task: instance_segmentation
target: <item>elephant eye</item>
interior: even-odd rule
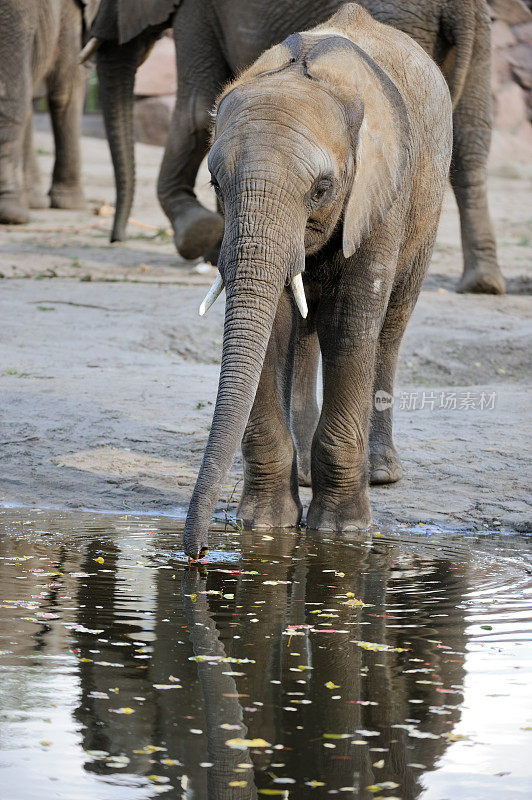
[[[329,179],[320,179],[314,186],[311,192],[310,198],[313,204],[318,203],[328,192],[332,187],[332,181]]]

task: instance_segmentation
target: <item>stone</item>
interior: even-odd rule
[[[517,43],[517,39],[509,25],[502,20],[498,19],[492,23],[491,40],[492,48],[497,50],[502,49]]]
[[[137,99],[134,106],[134,125],[136,141],[152,145],[165,146],[175,103],[175,95],[165,95],[161,96]]]
[[[524,89],[532,89],[532,46],[522,43],[509,48],[506,55],[512,71],[517,81]]]
[[[518,42],[527,44],[532,45],[532,20],[530,22],[515,26],[513,29],[513,32]]]
[[[501,50],[493,50],[492,55],[491,82],[492,95],[496,95],[497,93],[504,84],[512,82],[512,74],[505,51]]]
[[[510,83],[504,85],[496,97],[495,102],[495,107],[494,122],[496,127],[508,130],[516,129],[527,117],[527,111],[525,95],[524,91],[515,83]]]
[[[161,96],[175,94],[177,90],[176,57],[174,40],[165,36],[155,42],[153,49],[147,59],[139,68],[136,73],[134,93],[138,96]]]
[[[491,13],[493,18],[503,20],[510,25],[516,25],[532,21],[532,13],[523,0],[490,0]]]

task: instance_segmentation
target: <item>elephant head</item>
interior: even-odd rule
[[[359,6],[347,5],[327,23],[304,34],[295,34],[263,56],[223,93],[217,104],[214,138],[208,161],[213,185],[225,213],[225,232],[218,264],[219,278],[199,310],[202,314],[225,285],[226,299],[222,362],[215,411],[207,445],[185,526],[184,543],[186,553],[193,558],[207,545],[207,529],[222,485],[241,441],[253,403],[280,295],[291,283],[299,310],[307,313],[302,280],[306,257],[328,245],[340,261],[351,258],[364,238],[379,224],[398,195],[406,162],[404,143],[408,125],[406,110],[396,87],[379,66],[348,37],[354,20],[376,24]]]

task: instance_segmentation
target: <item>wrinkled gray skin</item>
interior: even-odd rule
[[[159,0],[103,0],[91,33],[105,42],[97,58],[106,125],[114,163],[117,189],[117,211],[111,240],[124,240],[134,192],[134,168],[132,100],[134,73],[154,39],[169,25],[173,26],[177,52],[178,97],[158,181],[159,201],[174,228],[177,250],[188,259],[206,255],[215,262],[223,231],[223,220],[200,205],[193,191],[198,168],[209,147],[210,111],[223,84],[256,59],[266,49],[292,33],[326,20],[343,3],[339,0]],[[457,291],[503,293],[506,285],[497,264],[495,240],[488,212],[486,177],[486,167],[491,135],[490,60],[490,22],[485,0],[362,0],[362,4],[379,20],[409,33],[437,62],[446,73],[454,104],[454,141],[451,179],[461,218],[464,269]]]
[[[452,149],[452,112],[450,96],[442,74],[424,51],[403,33],[378,23],[357,4],[347,4],[324,25],[289,39],[266,53],[224,92],[218,104],[214,142],[208,157],[212,180],[226,219],[218,267],[227,289],[222,361],[216,405],[206,450],[186,520],[184,550],[193,559],[208,546],[207,532],[214,507],[240,442],[244,458],[244,487],[237,515],[251,528],[297,526],[303,513],[298,493],[297,455],[303,465],[310,463],[313,494],[307,517],[307,528],[330,531],[365,529],[371,521],[368,487],[369,472],[380,483],[399,479],[400,466],[393,440],[391,410],[372,414],[373,393],[380,389],[392,394],[399,345],[431,258]],[[303,271],[310,314],[302,322],[286,283]],[[323,359],[323,408],[317,413],[315,372],[319,350]],[[290,415],[296,416],[300,429],[294,444]]]
[[[83,208],[84,201],[80,178],[80,125],[85,89],[85,71],[78,63],[84,36],[97,10],[97,0],[0,0],[0,223],[21,224],[29,220],[28,208],[40,208],[50,204],[55,208]],[[45,81],[55,140],[55,160],[49,201],[43,196],[33,145],[32,99],[41,81]]]

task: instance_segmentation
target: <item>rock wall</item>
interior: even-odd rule
[[[492,19],[492,91],[494,103],[494,157],[505,158],[515,156],[520,160],[531,155],[532,143],[532,0],[488,0]],[[156,43],[150,56],[137,72],[135,91],[137,99],[135,106],[135,126],[137,140],[149,144],[164,145],[175,101],[176,83],[176,71],[174,43],[171,37],[165,36]]]

